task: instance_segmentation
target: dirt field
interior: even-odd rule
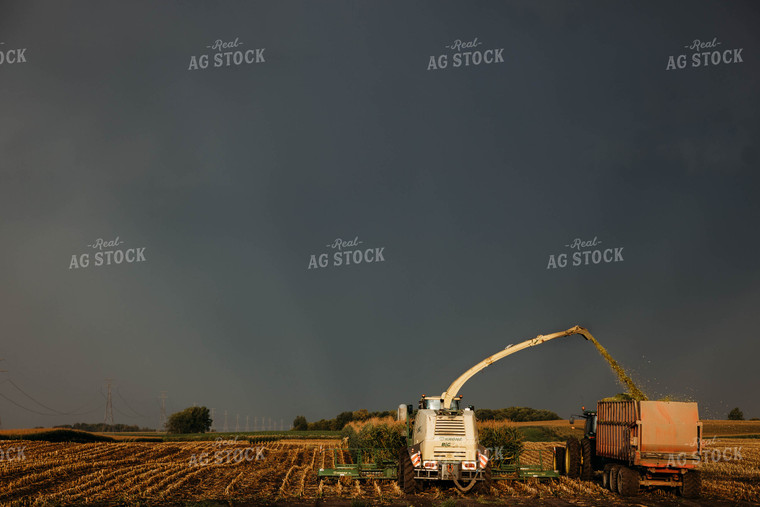
[[[739,421],[717,420],[703,420],[703,432],[706,437],[719,436],[748,435],[760,435],[760,421]]]
[[[603,489],[599,482],[586,482],[564,478],[558,481],[498,482],[487,494],[462,496],[452,488],[433,487],[418,495],[405,497],[395,483],[388,481],[366,482],[343,479],[339,481],[318,481],[316,473],[319,468],[332,466],[335,440],[286,441],[257,446],[242,442],[186,442],[178,443],[128,442],[79,444],[23,441],[0,441],[6,459],[0,460],[0,501],[3,505],[136,503],[158,505],[203,502],[232,504],[333,505],[471,505],[497,502],[512,505],[741,505],[760,498],[760,439],[721,439],[708,444],[707,448],[718,461],[703,463],[705,498],[697,502],[685,501],[671,492],[646,492],[633,500],[625,500]],[[527,443],[527,461],[538,448],[550,449],[553,443]],[[348,453],[342,452],[343,459],[348,459]]]

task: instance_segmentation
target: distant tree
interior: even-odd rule
[[[728,417],[729,420],[744,420],[744,416],[743,412],[738,408],[740,407],[736,407],[729,412]]]
[[[308,423],[308,431],[331,431],[333,428],[333,420],[322,419],[315,422]]]
[[[348,412],[343,412],[338,415],[335,420],[336,424],[334,429],[338,431],[342,430],[346,425],[353,420],[353,412],[347,411]]]
[[[294,419],[293,424],[293,430],[298,431],[306,431],[308,428],[308,424],[307,420],[304,416],[300,415]]]
[[[516,422],[531,421],[557,420],[561,418],[555,413],[547,410],[540,410],[527,407],[509,407],[495,410],[487,409],[476,409],[475,414],[477,419],[482,421],[491,420],[501,421],[508,420]]]
[[[189,408],[171,415],[166,425],[166,430],[170,433],[204,433],[210,430],[212,421],[210,417],[209,409],[205,407],[189,407]]]
[[[354,412],[353,413],[353,420],[362,421],[366,420],[371,417],[367,409],[360,409]]]

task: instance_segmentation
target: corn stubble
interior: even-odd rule
[[[311,442],[304,440],[269,443],[264,450],[265,459],[230,463],[216,463],[212,459],[204,466],[189,466],[192,456],[205,452],[212,454],[218,448],[211,442],[161,443],[109,443],[81,444],[24,442],[26,461],[0,461],[0,504],[7,505],[90,503],[142,503],[158,505],[169,502],[188,502],[208,500],[293,501],[312,501],[317,499],[387,501],[405,497],[395,482],[382,480],[361,482],[344,477],[337,481],[319,480],[317,474],[319,468],[334,466],[332,448],[341,445],[340,441]],[[702,463],[703,495],[708,498],[719,498],[733,501],[754,500],[760,497],[760,439],[720,439],[706,443],[705,451],[741,447],[741,459]],[[609,503],[616,497],[597,483],[563,477],[555,481],[497,481],[485,496],[506,497],[581,499],[585,502]],[[419,499],[435,500],[460,497],[449,485],[442,484],[426,488]],[[537,458],[539,449],[546,452],[559,443],[540,443],[526,442],[522,460],[532,464]],[[243,441],[228,446],[233,449],[244,449],[249,445]],[[675,497],[674,491],[659,491],[652,495]],[[343,449],[338,453],[346,463],[350,460],[350,454]]]

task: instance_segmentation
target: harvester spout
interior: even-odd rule
[[[593,340],[593,338],[587,329],[577,325],[564,331],[546,335],[539,335],[516,345],[511,344],[501,351],[485,359],[468,370],[455,380],[441,396],[443,401],[442,407],[450,410],[452,401],[457,395],[462,386],[473,376],[480,371],[495,362],[507,356],[524,349],[544,343],[555,338],[578,334],[583,336],[587,340]]]

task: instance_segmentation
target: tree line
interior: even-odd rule
[[[342,412],[332,419],[323,419],[313,422],[308,422],[304,416],[300,415],[295,418],[293,422],[293,430],[298,431],[340,431],[349,423],[353,421],[365,421],[371,418],[395,417],[396,411],[380,411],[370,412],[364,408],[353,412],[350,411]]]

